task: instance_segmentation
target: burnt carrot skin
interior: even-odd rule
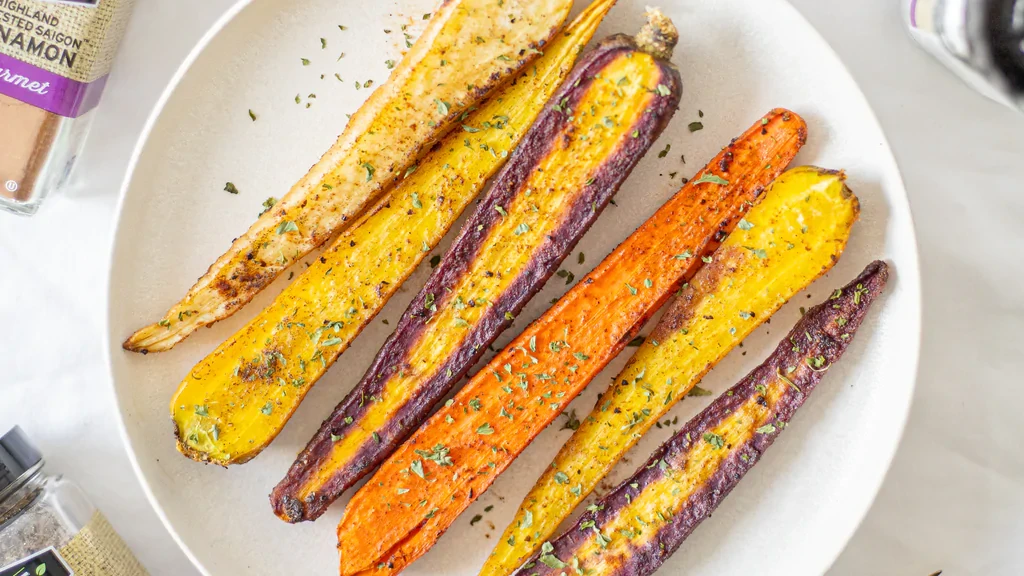
[[[851,283],[833,293],[830,299],[808,311],[774,352],[758,367],[694,418],[662,446],[636,473],[586,512],[573,527],[552,542],[543,544],[541,552],[514,573],[518,576],[553,576],[569,572],[597,575],[642,576],[653,574],[705,518],[709,517],[749,470],[759,461],[832,366],[840,359],[873,304],[885,287],[889,272],[885,262],[875,261]]]
[[[702,256],[710,255],[770,182],[782,172],[806,141],[806,125],[796,113],[775,109],[726,147],[676,195],[546,313],[503,350],[415,434],[403,444],[352,499],[338,528],[341,574],[395,574],[423,554],[461,514],[624,346],[670,295],[699,268]],[[439,447],[446,453],[444,466],[421,455],[437,452]]]
[[[289,522],[317,519],[340,494],[383,460],[425,420],[433,406],[448,393],[549,278],[595,220],[672,117],[679,103],[682,83],[675,67],[638,51],[633,39],[619,34],[604,41],[584,57],[538,119],[418,295],[413,300],[360,382],[335,409],[270,496],[276,515]]]

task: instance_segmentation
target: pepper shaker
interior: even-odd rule
[[[16,427],[0,438],[0,576],[147,576],[146,572],[100,512],[96,510],[77,485],[61,476],[50,476],[45,473],[43,455],[33,446],[20,428]]]
[[[905,19],[911,35],[918,43],[975,89],[992,99],[1024,112],[1024,0],[903,0]]]

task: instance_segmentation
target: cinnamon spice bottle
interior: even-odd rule
[[[26,215],[35,214],[46,195],[64,185],[83,146],[134,0],[0,0],[0,209]]]

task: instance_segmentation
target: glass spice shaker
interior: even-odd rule
[[[146,572],[100,512],[94,508],[78,486],[60,476],[45,475],[43,457],[19,428],[15,427],[0,439],[0,576],[147,576]]]
[[[1024,112],[1024,0],[903,0],[905,19],[912,37],[929,52],[968,83],[973,88],[994,100]]]
[[[0,210],[23,215],[34,215],[47,194],[66,185],[75,162],[82,150],[119,43],[123,35],[134,0],[0,0]]]

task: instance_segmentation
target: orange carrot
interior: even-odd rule
[[[341,575],[396,574],[427,551],[454,521],[615,356],[674,291],[699,268],[703,257],[709,257],[772,180],[786,168],[806,140],[806,123],[792,111],[775,109],[723,150],[678,193],[586,277],[501,352],[415,434],[403,444],[352,499],[338,528]]]

